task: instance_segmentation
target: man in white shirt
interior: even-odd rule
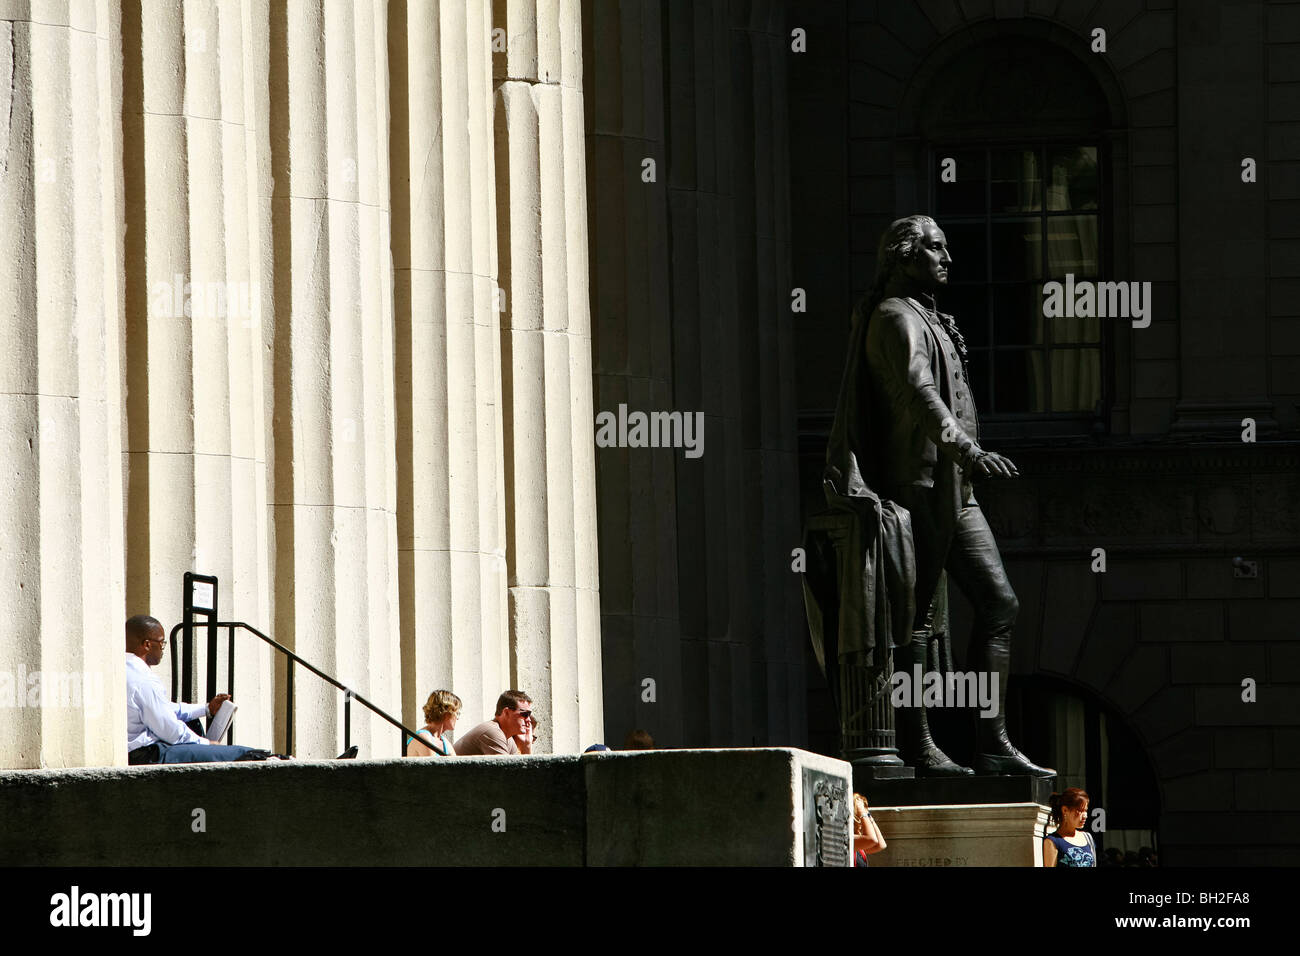
[[[185,722],[207,715],[213,716],[231,695],[220,694],[207,704],[178,704],[169,701],[160,681],[149,669],[161,662],[166,642],[161,623],[148,615],[136,615],[126,622],[127,729],[129,764],[140,764],[226,761],[239,759],[255,748],[215,743],[193,732]]]

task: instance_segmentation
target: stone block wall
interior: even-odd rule
[[[848,763],[795,749],[761,749],[439,759],[312,761],[0,772],[0,865],[91,866],[664,866],[803,866],[834,858],[847,866],[851,781]],[[805,805],[805,793],[819,791],[835,797],[821,815]],[[147,821],[137,813],[140,806],[152,808]]]

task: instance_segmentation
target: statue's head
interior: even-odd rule
[[[940,288],[948,284],[948,269],[952,262],[944,233],[931,217],[918,214],[895,220],[883,234],[878,248],[877,271],[871,288],[854,312],[865,320],[886,297],[896,296],[935,295]],[[940,314],[939,318],[957,348],[963,362],[968,358],[967,344],[950,316]]]
[[[912,215],[894,221],[882,236],[878,249],[877,270],[874,287],[882,291],[896,280],[918,291],[932,293],[948,282],[948,267],[952,261],[947,248],[946,237],[932,217],[921,215]]]

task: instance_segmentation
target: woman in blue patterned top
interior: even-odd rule
[[[1043,866],[1048,867],[1093,867],[1097,866],[1095,845],[1091,834],[1083,829],[1086,822],[1090,796],[1082,788],[1072,787],[1061,793],[1053,793],[1050,800],[1049,820],[1057,825],[1057,831],[1045,836],[1043,844]]]

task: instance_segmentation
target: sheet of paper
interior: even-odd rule
[[[225,700],[217,714],[212,721],[207,734],[208,740],[219,741],[224,736],[238,707],[230,700]]]

